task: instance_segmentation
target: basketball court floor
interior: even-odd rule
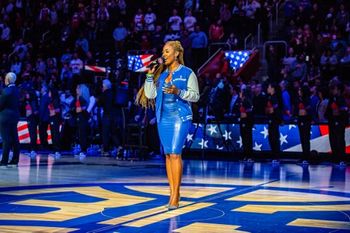
[[[180,208],[172,211],[167,211],[168,190],[164,164],[162,160],[150,161],[118,161],[114,159],[97,157],[77,158],[70,156],[57,157],[45,155],[30,156],[21,155],[19,168],[0,169],[0,232],[129,232],[171,233],[252,232],[286,232],[290,233],[315,232],[350,232],[350,168],[333,166],[329,164],[305,167],[287,163],[277,166],[267,163],[246,164],[235,162],[188,160],[184,161],[184,172]]]

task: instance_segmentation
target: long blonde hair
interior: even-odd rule
[[[90,99],[90,92],[88,87],[84,84],[80,84],[76,87],[79,89],[80,95],[86,102],[88,106],[89,105]]]
[[[144,84],[139,91],[136,97],[135,104],[143,107],[144,108],[154,108],[155,104],[155,103],[154,99],[148,99],[145,95],[144,88]],[[164,45],[168,45],[172,47],[175,51],[179,53],[177,60],[180,64],[184,65],[184,60],[183,58],[184,50],[180,42],[181,41],[169,41]],[[154,83],[156,84],[159,78],[161,73],[165,71],[167,67],[165,64],[160,64],[154,73]]]

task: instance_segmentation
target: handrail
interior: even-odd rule
[[[273,30],[273,14],[270,14],[269,19],[269,32],[271,33]]]
[[[257,27],[257,36],[258,40],[257,38],[258,41],[257,42],[259,46],[261,43],[261,23],[259,23]]]
[[[10,60],[12,56],[17,52],[15,51],[14,51],[8,55],[8,60]]]
[[[46,41],[45,40],[46,35],[51,32],[49,30],[47,31],[44,33],[43,32],[42,38],[42,42]]]
[[[250,34],[247,34],[249,35],[245,37],[244,42],[244,48],[246,51],[247,47],[247,42],[250,37],[252,37],[252,36],[251,32]]]
[[[275,9],[275,13],[276,17],[275,15],[276,18],[275,21],[276,19],[275,24],[278,25],[279,21],[279,6],[280,2],[278,1],[276,4]]]
[[[219,48],[211,57],[207,59],[207,60],[202,66],[198,68],[197,73],[199,76],[201,69],[202,69],[211,61],[213,57],[215,57],[222,49],[223,48]]]

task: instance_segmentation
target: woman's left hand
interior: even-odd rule
[[[180,94],[180,90],[174,85],[171,86],[167,88],[163,88],[163,92],[169,94],[174,94],[178,95]]]

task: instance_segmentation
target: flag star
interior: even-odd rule
[[[239,140],[236,142],[239,144],[239,148],[241,148],[243,144],[242,142],[242,138],[243,137],[239,136]]]
[[[282,144],[285,143],[287,144],[289,142],[285,139],[289,136],[287,135],[283,135],[281,132],[280,134],[280,145],[284,145]]]
[[[264,139],[266,139],[268,136],[268,130],[264,125],[264,130],[260,132],[260,133],[264,135]]]
[[[312,130],[310,130],[310,135],[312,135]]]
[[[236,126],[234,125],[236,124],[232,124],[232,127]]]
[[[216,126],[214,125],[210,125],[208,131],[210,131],[210,133],[211,137],[214,133],[217,133],[216,128]]]
[[[218,144],[216,147],[216,149],[221,150],[223,150],[224,147],[220,147]]]
[[[208,148],[208,140],[201,139],[201,140],[202,141],[197,144],[200,145],[202,149],[204,148]]]
[[[225,132],[223,136],[225,139],[226,140],[231,140],[232,139],[231,136],[231,132],[229,132],[225,130]]]
[[[253,150],[257,151],[261,151],[262,144],[258,144],[256,141],[254,144]]]
[[[252,131],[255,131],[257,129],[254,127],[252,127]]]
[[[292,128],[296,128],[296,125],[292,124],[291,123],[288,127],[290,131]]]
[[[187,137],[187,141],[193,141],[193,134],[188,134]]]

